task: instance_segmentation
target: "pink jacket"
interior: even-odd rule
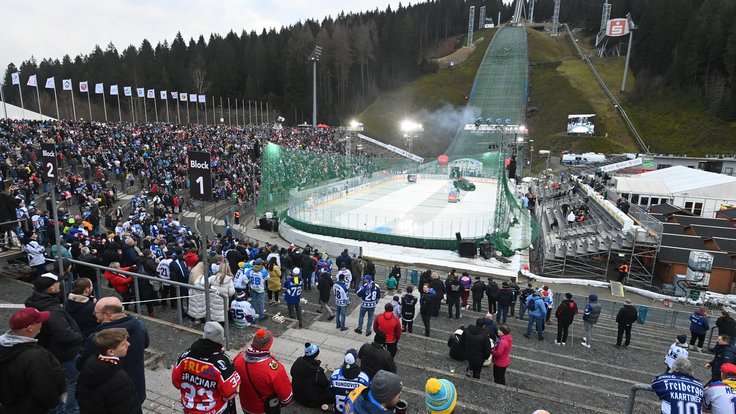
[[[495,365],[502,368],[510,366],[510,353],[512,346],[513,339],[511,333],[509,333],[498,340],[495,347],[492,349],[493,363]]]

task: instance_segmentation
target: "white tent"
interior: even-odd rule
[[[0,102],[0,118],[15,119],[42,120],[53,120],[56,118],[49,117],[30,110],[26,108],[25,111],[20,107],[4,102]]]
[[[628,177],[617,177],[616,191],[621,194],[629,194],[629,201],[646,207],[651,202],[653,197],[660,202],[666,202],[693,212],[698,213],[704,217],[714,217],[716,211],[720,209],[721,204],[736,204],[736,177],[680,166],[666,168]],[[647,201],[638,201],[643,199]]]

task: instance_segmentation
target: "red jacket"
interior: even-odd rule
[[[274,394],[279,398],[282,407],[288,406],[293,402],[292,385],[284,366],[277,360],[268,354],[261,356],[247,356],[246,351],[238,354],[234,360],[235,371],[241,376],[241,384],[239,394],[241,406],[246,414],[265,414],[264,399]],[[248,363],[246,372],[246,359]]]
[[[373,331],[382,331],[386,336],[386,343],[392,343],[396,342],[400,339],[402,331],[401,330],[401,324],[398,318],[390,311],[385,311],[384,313],[376,317],[373,324]]]
[[[121,294],[129,292],[129,285],[133,282],[133,278],[115,272],[105,271],[104,274],[105,279],[107,279],[113,287],[116,292]],[[132,267],[121,267],[120,270],[125,271],[130,271]]]
[[[501,368],[510,366],[510,353],[512,346],[513,339],[511,333],[510,333],[500,338],[491,352],[493,357],[493,364]]]

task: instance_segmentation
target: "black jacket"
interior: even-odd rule
[[[349,270],[351,269],[352,265],[352,259],[349,255],[348,253],[343,252],[336,260],[336,265],[338,269],[342,269],[344,267]],[[355,275],[354,275],[354,277],[360,277]]]
[[[433,312],[434,301],[437,296],[436,294],[432,294],[427,292],[423,294],[420,300],[420,314],[423,316],[431,316]]]
[[[482,366],[483,362],[489,358],[491,354],[490,342],[487,334],[482,327],[472,325],[466,328],[460,340],[461,344],[464,348],[466,357],[470,366]]]
[[[499,290],[498,295],[498,304],[501,305],[505,305],[507,306],[511,304],[513,293],[512,289],[508,287],[504,287]]]
[[[719,335],[727,335],[730,337],[736,337],[736,320],[729,316],[722,316],[717,319],[716,324],[719,330]]]
[[[324,272],[320,272],[317,287],[319,291],[319,299],[321,302],[328,303],[330,298],[330,294],[332,290],[333,283],[330,273]]]
[[[329,382],[325,372],[324,368],[320,366],[320,361],[310,357],[300,356],[294,363],[291,368],[290,373],[292,380],[292,387],[295,401],[304,406],[314,408],[318,408],[323,404],[334,402],[334,398],[331,393],[329,387]]]
[[[76,322],[72,317],[61,305],[57,296],[52,296],[51,294],[34,291],[30,297],[24,302],[27,307],[33,307],[41,311],[51,311],[51,318],[42,324],[41,331],[37,337],[38,343],[50,351],[62,364],[73,359],[81,349],[84,338],[81,331]]]
[[[722,377],[720,371],[722,364],[729,363],[736,364],[736,347],[727,344],[725,345],[718,344],[711,350],[715,355],[711,362],[712,380],[718,380]]]
[[[556,310],[555,315],[558,319],[559,323],[568,324],[572,323],[574,316],[578,313],[578,309],[576,303],[571,299],[564,299],[560,304]]]
[[[461,283],[458,279],[452,278],[445,283],[445,286],[448,297],[459,298],[461,294],[465,289]]]
[[[116,360],[97,356],[89,357],[80,372],[77,384],[76,396],[80,409],[80,414],[129,414],[142,413],[141,404],[138,399],[134,383]]]
[[[479,301],[483,299],[484,294],[486,290],[486,286],[485,283],[479,280],[480,281],[475,281],[475,282],[471,288],[472,295],[474,300]]]
[[[432,279],[429,284],[430,288],[434,289],[439,299],[440,299],[440,301],[445,293],[445,284],[438,278],[436,279]]]
[[[138,396],[138,401],[145,401],[146,397],[145,372],[144,369],[144,354],[150,343],[148,333],[144,324],[139,320],[130,316],[127,316],[120,319],[101,324],[94,332],[99,332],[105,329],[114,328],[123,328],[127,330],[129,335],[128,339],[130,346],[126,356],[121,359],[121,366],[132,380],[135,386]],[[76,363],[77,369],[81,370],[86,360],[94,354],[94,335],[90,335],[85,341]]]
[[[620,324],[633,324],[637,320],[638,314],[637,310],[634,306],[630,304],[625,304],[619,311],[616,317],[616,322]]]
[[[465,349],[464,345],[460,341],[462,334],[455,331],[448,339],[447,345],[450,349],[449,354],[452,359],[459,361],[463,361],[466,359],[465,354]]]
[[[402,296],[400,301],[401,305],[401,319],[408,322],[413,321],[415,317],[416,313],[415,309],[417,302],[417,298],[410,294],[406,294]]]
[[[72,293],[69,296],[65,306],[66,311],[69,313],[76,322],[84,338],[90,335],[96,329],[99,324],[96,319],[95,315],[93,314],[95,303],[92,299],[81,295],[77,295]]]
[[[45,414],[60,404],[60,396],[66,391],[66,378],[59,362],[49,351],[34,342],[20,343],[11,346],[0,346],[0,402],[2,406],[0,412],[31,414]]]
[[[489,299],[493,300],[497,300],[499,296],[499,288],[496,282],[494,281],[490,281],[487,285],[486,295],[487,295]]]
[[[358,355],[361,361],[361,369],[372,379],[375,374],[381,369],[395,373],[397,372],[395,363],[389,351],[382,346],[374,342],[364,344],[360,349]]]
[[[127,267],[139,264],[140,259],[140,256],[139,256],[135,247],[125,244],[122,249],[122,255],[121,267]]]
[[[90,279],[94,281],[96,276],[94,268],[78,264],[76,266],[77,273],[79,277],[85,277]],[[101,263],[100,259],[96,256],[91,254],[81,254],[77,260],[87,263],[93,264],[100,265]]]

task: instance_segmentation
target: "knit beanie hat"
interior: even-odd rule
[[[678,342],[678,343],[682,344],[686,343],[687,339],[687,336],[683,334],[679,335],[676,338]]]
[[[357,351],[354,349],[350,349],[345,353],[343,367],[347,369],[356,364],[357,358]]]
[[[443,379],[430,378],[426,383],[425,388],[425,404],[429,412],[432,413],[448,414],[453,411],[457,403],[457,394],[455,386],[450,381]]]
[[[385,345],[386,343],[386,337],[385,333],[381,331],[377,331],[375,334],[374,342],[381,345]]]
[[[255,335],[251,346],[254,350],[267,351],[269,350],[273,342],[273,334],[267,329],[262,328],[257,331]]]
[[[391,372],[383,370],[379,370],[373,378],[370,385],[370,388],[374,398],[380,403],[384,404],[389,402],[401,392],[402,386],[399,376]]]
[[[588,298],[589,301],[592,302],[597,302],[598,298],[599,297],[595,294],[590,294]]]
[[[224,329],[218,322],[210,321],[205,323],[203,331],[203,338],[208,339],[212,341],[220,344],[224,344]]]
[[[320,350],[318,346],[308,342],[306,343],[305,344],[305,348],[304,352],[306,357],[310,357],[314,358],[315,357],[319,354]]]

